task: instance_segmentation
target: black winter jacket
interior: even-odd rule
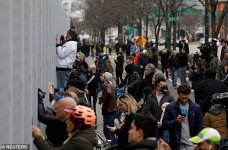
[[[143,91],[145,87],[150,86],[153,90],[152,78],[154,74],[154,72],[153,72],[149,74],[144,78],[146,79],[143,79],[137,92],[137,95],[140,97],[138,98],[143,98]]]
[[[116,71],[123,71],[124,58],[123,54],[118,54],[116,61],[115,60],[116,66]]]
[[[168,67],[168,62],[170,54],[170,52],[168,51],[161,51],[160,50],[159,55],[161,58],[161,62],[162,66],[164,66]]]
[[[99,85],[100,78],[99,77],[99,76],[95,73],[90,75],[89,74],[87,83],[88,87],[89,95],[96,95],[97,93],[97,92]]]
[[[122,125],[120,129],[117,129],[113,132],[118,136],[117,140],[117,144],[118,144],[117,150],[122,150],[122,149],[124,150],[124,145],[125,147],[128,143],[128,132],[130,128],[131,124],[131,123],[133,119],[134,114],[132,113],[128,115],[126,115],[126,117],[123,122],[124,122],[123,127]]]
[[[178,62],[178,66],[181,67],[186,67],[188,64],[188,55],[185,53],[179,53],[177,56]]]
[[[139,100],[137,93],[138,90],[141,83],[141,80],[139,74],[137,72],[133,71],[130,75],[127,75],[123,81],[123,82],[118,85],[118,88],[120,88],[124,86],[126,86],[129,88],[127,89],[129,94],[130,94],[137,100]]]
[[[156,92],[152,92],[147,98],[146,103],[143,107],[142,109],[142,113],[147,114],[151,114],[155,117],[156,117],[157,120],[160,121],[160,118],[162,113],[161,106],[166,102],[170,103],[174,101],[175,99],[170,94],[166,94],[162,97],[160,101],[160,105],[159,106],[158,101],[156,96]]]
[[[196,70],[194,70],[190,75],[189,80],[192,81],[192,89],[194,89],[195,90],[200,82],[201,81],[206,78],[205,77],[205,76],[203,71],[198,69]]]
[[[54,110],[51,109],[45,110],[44,106],[43,101],[39,100],[38,105],[38,120],[42,123],[46,125],[47,125],[46,130],[46,134],[48,139],[53,145],[57,147],[61,145],[67,138],[66,124],[65,123],[60,121],[55,115],[55,114]]]
[[[149,138],[148,138],[140,142],[129,144],[131,145],[126,146],[126,148],[124,149],[129,150],[156,150],[157,148],[157,142],[156,138],[151,138],[153,137]]]

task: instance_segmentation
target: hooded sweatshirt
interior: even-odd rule
[[[212,105],[209,111],[205,114],[204,119],[204,126],[207,127],[211,127],[216,129],[220,133],[222,138],[227,138],[228,136],[228,131],[226,125],[227,125],[226,118],[226,111],[224,107],[222,105],[218,104],[213,104],[215,105]]]

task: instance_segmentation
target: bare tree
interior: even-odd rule
[[[158,44],[160,32],[162,22],[164,21],[164,18],[161,7],[161,1],[159,0],[153,0],[155,1],[150,1],[152,2],[151,5],[152,12],[151,13],[151,19],[154,29],[155,33],[154,31],[155,35],[155,45],[157,50],[158,48]]]
[[[98,30],[103,41],[104,40],[105,32],[106,29],[113,26],[118,26],[118,32],[120,36],[119,37],[120,41],[122,41],[122,26],[129,23],[131,18],[131,10],[130,12],[131,4],[131,0],[86,0],[87,2],[88,7],[86,10],[85,20],[87,23],[88,27],[92,28],[95,30],[99,29]]]
[[[199,1],[205,8],[206,9],[208,10],[211,15],[211,20],[212,36],[213,38],[217,38],[219,34],[221,26],[222,26],[224,18],[225,18],[226,14],[228,14],[228,0],[224,1],[224,5],[225,4],[221,13],[220,15],[219,13],[218,20],[218,24],[216,24],[216,13],[217,7],[219,0],[209,0],[209,5],[207,6],[206,7],[205,0],[199,0]]]
[[[81,33],[81,31],[85,31],[87,29],[85,25],[85,22],[83,21],[77,20],[79,19],[71,18],[71,21],[73,26],[77,32],[77,33]]]
[[[176,42],[177,36],[176,38],[177,28],[177,21],[175,20],[172,21],[171,18],[176,17],[178,17],[178,12],[181,10],[194,7],[197,4],[193,3],[190,7],[189,4],[184,0],[158,0],[160,3],[160,5],[159,5],[162,11],[163,16],[166,24],[166,49],[167,47],[170,51],[171,49],[171,37],[173,37],[173,49],[176,49]],[[171,35],[171,30],[173,27],[173,35]]]
[[[200,16],[199,14],[187,13],[189,14],[184,14],[184,15],[180,17],[180,23],[183,28],[184,28],[187,33],[191,35],[193,41],[194,41],[195,35],[195,33],[200,26]]]

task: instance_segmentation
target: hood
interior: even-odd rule
[[[156,139],[151,137],[152,138],[147,138],[147,139],[140,142],[130,144],[125,147],[129,150],[131,150],[143,149],[148,150],[146,149],[151,150],[155,150],[157,146],[157,141]]]
[[[223,107],[221,104],[214,104],[216,105],[212,105],[209,111],[209,113],[214,114],[212,115],[217,115],[221,113],[224,108]]]

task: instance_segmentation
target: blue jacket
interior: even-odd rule
[[[144,69],[148,63],[148,57],[144,55],[141,55],[139,59],[138,65],[141,66],[143,66]]]
[[[176,120],[177,116],[181,114],[179,103],[179,98],[178,100],[171,103],[166,107],[166,109],[163,120],[162,125],[164,128],[169,130],[170,139],[170,143],[169,143],[172,149],[173,150],[179,150],[181,137],[181,124],[176,122]],[[203,129],[203,118],[201,110],[199,105],[195,103],[193,103],[190,99],[189,102],[189,108],[188,117],[190,133],[190,137],[195,136]]]

